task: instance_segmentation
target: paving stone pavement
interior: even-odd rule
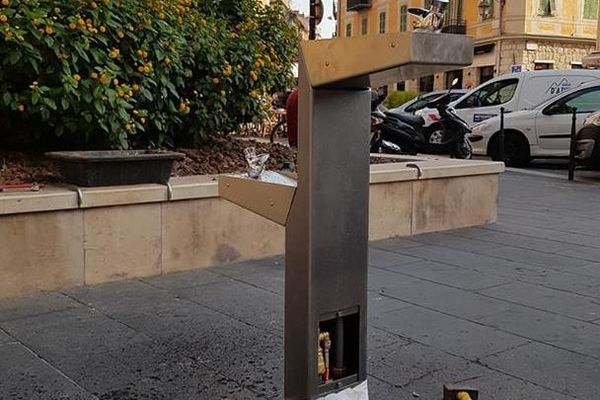
[[[481,389],[481,400],[527,400],[600,399],[600,210],[598,206],[600,184],[570,183],[545,177],[508,173],[502,177],[499,222],[492,225],[372,243],[369,261],[369,299],[368,368],[371,400],[440,399],[443,383],[461,383]],[[283,257],[277,257],[222,267],[36,295],[24,298],[0,301],[0,399],[166,399],[282,399],[283,380]]]

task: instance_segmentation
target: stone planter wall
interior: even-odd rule
[[[284,253],[284,229],[218,197],[216,179],[208,176],[173,178],[171,191],[160,185],[150,185],[81,189],[81,198],[72,188],[50,187],[39,193],[0,193],[0,298],[22,295],[42,290],[52,290],[88,284],[161,274],[266,257]],[[484,224],[494,221],[497,213],[498,175],[503,169],[502,164],[476,161],[434,160],[374,165],[371,171],[370,239],[375,240]]]

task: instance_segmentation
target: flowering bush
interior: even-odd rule
[[[4,128],[0,134],[0,142],[15,134],[21,142],[43,141],[53,146],[126,148],[132,147],[173,145],[177,142],[203,139],[212,133],[227,132],[261,114],[261,95],[286,88],[291,79],[291,64],[295,61],[298,35],[281,6],[264,7],[254,0],[0,0],[0,116]]]

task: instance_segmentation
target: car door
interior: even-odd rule
[[[577,107],[577,130],[582,126],[585,119],[589,114],[600,109],[600,86],[595,87],[586,88],[564,96],[550,104],[541,111],[536,118],[536,133],[540,149],[548,155],[564,156],[568,155],[570,144],[570,137],[572,121],[572,109]]]
[[[472,126],[487,119],[497,116],[499,114],[501,106],[508,107],[508,111],[513,111],[508,106],[513,102],[519,83],[519,78],[512,78],[492,82],[480,88],[454,106],[456,111],[459,116]]]

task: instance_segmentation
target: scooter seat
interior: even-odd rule
[[[421,129],[425,123],[424,119],[420,116],[415,115],[403,112],[395,111],[387,111],[386,114],[387,116],[398,119],[401,121],[414,127],[417,129]]]

